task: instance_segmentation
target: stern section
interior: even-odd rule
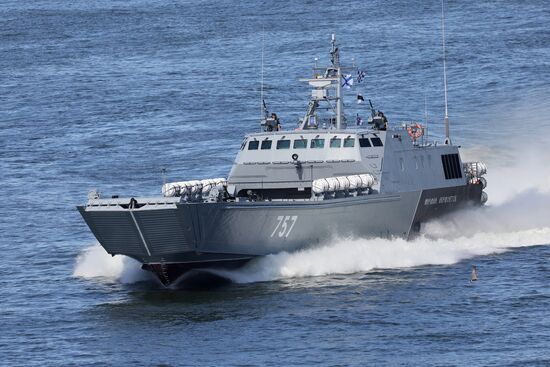
[[[483,204],[482,196],[483,190],[483,186],[480,182],[475,184],[469,184],[451,187],[423,190],[421,195],[415,215],[412,223],[410,236],[415,234],[420,230],[421,224],[433,219],[441,217],[452,212],[472,206],[479,206]]]

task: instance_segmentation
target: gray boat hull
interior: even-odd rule
[[[339,237],[367,238],[372,237],[401,237],[408,238],[420,228],[420,223],[458,209],[468,204],[480,204],[482,185],[462,185],[458,186],[385,195],[379,194],[347,197],[328,200],[194,203],[184,202],[171,205],[144,205],[138,208],[91,206],[78,206],[79,211],[97,239],[107,252],[113,255],[122,254],[133,258],[144,264],[144,268],[155,272],[163,284],[169,284],[188,269],[200,267],[225,267],[238,266],[255,257],[285,251],[290,252],[318,245]]]

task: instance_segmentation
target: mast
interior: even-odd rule
[[[341,90],[342,86],[341,85],[341,70],[339,62],[339,51],[337,47],[336,48],[336,43],[335,34],[332,34],[332,38],[331,41],[332,45],[331,54],[331,60],[332,64],[336,71],[337,84],[336,89],[336,129],[339,130],[341,129],[341,121],[342,107]]]
[[[444,0],[442,0],[441,3],[442,14],[441,18],[442,26],[442,39],[443,57],[444,79],[444,88],[445,110],[444,122],[445,124],[445,139],[444,143],[447,145],[451,145],[449,121],[448,112],[447,88],[446,62],[445,36],[445,28],[444,5]]]
[[[319,120],[317,114],[318,111],[324,110],[332,112],[328,122],[329,129],[335,128],[340,130],[346,128],[346,119],[344,114],[343,93],[344,83],[350,86],[354,83],[351,77],[346,80],[342,72],[346,70],[356,70],[355,64],[350,67],[342,66],[340,63],[339,49],[336,43],[336,37],[332,33],[330,54],[331,56],[331,64],[325,68],[319,68],[317,64],[318,59],[315,57],[314,73],[313,78],[301,79],[299,80],[306,82],[313,88],[305,116],[301,120],[299,129],[317,129],[324,125],[327,121]]]
[[[262,39],[261,60],[261,85],[260,106],[260,120],[266,119],[265,118],[264,95],[264,33],[262,29]]]

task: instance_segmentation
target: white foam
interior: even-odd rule
[[[387,240],[383,239],[342,239],[324,247],[305,250],[294,253],[281,253],[260,258],[239,270],[216,272],[238,283],[243,283],[274,280],[286,278],[364,272],[375,269],[400,268],[406,268],[424,265],[442,265],[453,264],[472,257],[502,252],[512,248],[550,243],[550,228],[544,228],[505,233],[480,233],[470,237],[462,237],[451,240],[443,239],[432,239],[422,236],[413,241],[406,241],[402,239]]]
[[[101,279],[113,282],[117,282],[126,284],[151,279],[151,275],[147,272],[141,269],[140,263],[126,256],[118,255],[113,257],[106,252],[98,243],[85,249],[78,255],[74,271],[73,276],[86,279]]]
[[[546,147],[542,144],[534,146],[524,147],[514,145],[513,150],[507,149],[491,149],[487,147],[480,147],[478,146],[460,150],[464,161],[475,160],[486,162],[488,170],[486,176],[488,184],[486,190],[489,195],[489,202],[493,205],[498,205],[506,202],[512,199],[517,195],[527,191],[534,190],[544,193],[550,193],[550,172],[547,168],[547,160]],[[520,137],[512,142],[522,141]],[[543,138],[542,143],[546,142]],[[531,144],[537,144],[535,141]]]

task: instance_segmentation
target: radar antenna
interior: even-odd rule
[[[442,0],[441,3],[442,14],[441,18],[442,26],[442,38],[443,58],[444,80],[444,88],[445,110],[444,122],[445,124],[445,139],[444,144],[451,145],[449,122],[448,111],[447,88],[446,60],[445,37],[445,23],[444,4],[444,0]]]

